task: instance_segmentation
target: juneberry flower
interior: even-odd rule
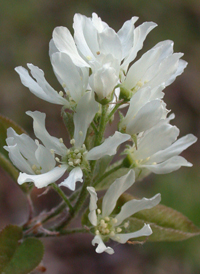
[[[124,162],[133,168],[138,171],[147,172],[147,171],[152,172],[158,174],[162,174],[169,173],[178,169],[182,166],[193,166],[186,159],[178,155],[183,151],[198,140],[193,134],[189,134],[177,140],[179,133],[179,129],[175,126],[170,125],[169,121],[175,117],[172,113],[168,118],[162,120],[157,124],[153,127],[138,135],[137,140],[137,149],[135,145],[128,147],[125,151],[127,157]]]
[[[137,92],[132,96],[128,110],[124,118],[122,118],[119,125],[121,130],[131,135],[134,135],[149,129],[154,126],[162,119],[166,118],[166,116],[168,112],[163,101],[155,96],[155,94],[158,94],[157,89],[151,90],[148,86],[143,88],[138,92]]]
[[[162,85],[162,89],[171,84],[175,80],[177,76],[181,74],[187,65],[187,62],[181,59],[180,58],[184,55],[181,53],[173,53],[173,41],[168,40],[160,42],[151,49],[144,54],[142,56],[138,61],[134,62],[132,66],[128,70],[127,74],[121,76],[121,83],[120,85],[121,89],[122,97],[124,93],[128,98],[131,98],[133,94],[139,90],[143,87],[149,87],[153,89]]]
[[[74,107],[79,101],[88,89],[89,69],[85,67],[80,68],[75,65],[74,64],[69,56],[64,53],[56,52],[51,55],[51,61],[53,68],[55,74],[62,87],[62,90],[58,92],[54,89],[50,85],[46,80],[44,76],[44,72],[36,66],[32,64],[26,64],[30,70],[31,76],[28,71],[28,70],[20,66],[15,68],[16,72],[19,74],[21,81],[24,86],[28,87],[31,92],[38,97],[48,102],[55,104],[62,105],[70,109]]]
[[[89,81],[90,85],[96,94],[99,100],[109,97],[113,93],[114,89],[118,82],[120,71],[125,71],[130,63],[134,60],[138,52],[142,47],[145,39],[148,34],[156,25],[154,22],[146,22],[136,28],[134,25],[138,18],[139,17],[134,17],[124,23],[121,29],[117,33],[98,17],[94,12],[91,19],[80,14],[75,14],[73,27],[74,29],[74,39],[66,27],[56,27],[53,32],[53,38],[50,44],[50,53],[58,51],[68,54],[76,65],[80,67],[90,67],[92,71]]]
[[[126,190],[132,186],[135,180],[135,174],[133,170],[130,170],[127,174],[116,180],[108,189],[102,200],[102,209],[98,208],[97,202],[98,200],[96,190],[92,187],[86,187],[90,194],[90,202],[89,209],[90,211],[88,217],[91,224],[93,225],[94,229],[95,236],[92,242],[93,245],[97,244],[96,252],[99,253],[106,252],[113,255],[114,251],[111,247],[107,247],[103,242],[111,239],[114,241],[124,244],[130,239],[139,237],[144,236],[148,236],[152,234],[152,230],[148,224],[144,224],[144,225],[140,230],[133,232],[126,232],[129,225],[128,218],[137,212],[144,209],[149,209],[153,207],[159,203],[161,199],[160,193],[156,195],[150,199],[143,198],[142,200],[138,200],[134,199],[127,202],[122,206],[120,212],[117,214],[111,214],[115,208],[118,199]]]
[[[18,183],[22,184],[26,182],[33,182],[36,187],[40,188],[44,187],[58,179],[67,171],[69,172],[69,176],[59,185],[65,186],[74,191],[77,180],[78,181],[83,182],[83,170],[90,170],[89,160],[97,160],[106,155],[116,155],[117,147],[122,143],[130,139],[130,135],[121,133],[116,131],[113,136],[111,136],[105,140],[102,144],[87,151],[86,147],[84,143],[88,127],[93,119],[98,109],[98,104],[94,99],[94,94],[88,91],[79,102],[76,109],[76,113],[74,115],[74,124],[75,128],[74,133],[74,138],[70,140],[71,148],[67,148],[64,144],[62,138],[59,139],[50,135],[45,128],[45,114],[38,111],[33,112],[29,111],[26,113],[33,118],[33,126],[36,137],[43,143],[45,151],[51,152],[51,156],[54,160],[54,164],[49,168],[48,172],[41,172],[42,174],[33,173],[23,169],[19,169],[22,171],[18,178]],[[55,159],[60,164],[55,167]],[[42,159],[48,162],[47,158]],[[22,152],[22,156],[26,158],[26,157]],[[37,167],[43,171],[42,167]],[[24,151],[25,149],[25,144],[24,145]]]

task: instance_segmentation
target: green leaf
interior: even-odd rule
[[[11,177],[14,181],[21,189],[24,193],[28,193],[31,189],[32,188],[31,184],[25,183],[23,185],[19,185],[17,182],[17,180],[19,173],[18,171],[12,164],[4,155],[0,153],[0,165]]]
[[[17,181],[17,180],[19,173],[18,171],[6,157],[1,153],[0,154],[0,165],[12,178],[16,183]]]
[[[143,210],[139,212],[128,218],[129,222],[128,232],[136,231],[143,227],[145,223],[150,225],[152,229],[153,233],[148,239],[148,241],[178,241],[187,239],[194,236],[200,235],[200,229],[193,224],[189,219],[179,212],[171,208],[167,207],[163,205],[158,205],[150,209]],[[132,195],[127,194],[123,194],[119,199],[116,206],[115,213],[119,212],[122,205],[128,201],[133,199]]]
[[[39,239],[31,238],[26,239],[20,244],[21,239],[22,241],[22,228],[13,225],[9,225],[1,231],[0,236],[0,273],[9,274],[26,274],[30,272],[35,269],[43,258],[44,250],[42,242]]]
[[[73,117],[73,113],[67,112],[64,110],[63,109],[62,114],[63,121],[70,137],[70,139],[72,139],[74,135],[74,126]]]
[[[6,141],[5,141],[7,137],[7,130],[10,126],[11,127],[19,134],[26,133],[25,130],[20,127],[20,126],[10,119],[2,115],[0,115],[0,152],[5,156],[8,158],[8,154],[7,152],[3,147],[5,144],[6,146]]]
[[[102,176],[102,177],[106,177],[102,179],[95,187],[96,190],[104,190],[108,188],[116,179],[126,174],[129,170],[129,168],[121,168],[113,172],[107,176],[105,175],[111,171],[111,169],[108,169]]]
[[[105,171],[109,165],[110,161],[111,162],[113,158],[113,156],[109,156],[107,155],[98,160],[95,166],[94,175],[94,177],[98,178],[99,177],[103,174],[104,174]]]

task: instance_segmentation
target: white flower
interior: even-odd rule
[[[197,139],[193,134],[189,134],[177,140],[179,133],[179,129],[175,126],[170,125],[169,121],[174,118],[174,115],[170,115],[169,118],[161,120],[157,125],[139,135],[137,141],[137,150],[135,146],[133,146],[126,150],[127,156],[131,164],[134,169],[146,169],[154,173],[158,174],[162,174],[169,173],[178,169],[182,166],[193,166],[186,159],[181,156],[178,156],[181,152],[197,141]]]
[[[88,68],[80,68],[75,65],[71,60],[69,56],[64,53],[57,52],[51,55],[51,62],[56,76],[62,87],[63,91],[58,92],[52,88],[46,80],[44,76],[44,72],[40,69],[32,64],[26,64],[30,70],[32,77],[26,69],[20,66],[15,68],[16,72],[19,74],[21,81],[24,86],[28,87],[31,92],[38,97],[48,102],[52,103],[66,106],[68,108],[73,108],[74,104],[79,102],[79,101],[85,93],[88,88],[89,72]]]
[[[153,92],[148,86],[143,88],[140,91],[135,93],[132,97],[130,101],[130,104],[126,115],[120,122],[120,128],[127,133],[131,135],[133,135],[144,131],[148,129],[149,129],[155,125],[162,119],[166,118],[166,116],[168,112],[163,101],[159,99],[154,99],[155,89]]]
[[[89,81],[92,88],[97,95],[99,100],[109,96],[113,91],[118,82],[120,71],[125,71],[130,63],[134,60],[138,52],[142,47],[147,34],[157,25],[151,22],[146,22],[135,29],[134,24],[138,18],[134,17],[130,20],[125,22],[121,29],[117,33],[98,17],[97,14],[93,13],[92,18],[88,18],[80,14],[75,14],[73,27],[74,29],[74,39],[67,28],[63,27],[56,27],[53,32],[53,39],[50,44],[50,55],[54,52],[58,51],[63,52],[69,55],[73,61],[75,65],[82,67],[90,67],[92,70],[92,74]]]
[[[3,147],[9,152],[9,156],[13,164],[21,171],[37,178],[34,182],[36,187],[40,188],[46,186],[53,181],[55,181],[63,175],[65,171],[64,169],[59,167],[55,167],[56,163],[55,159],[51,152],[47,148],[40,144],[39,144],[38,140],[34,141],[27,135],[25,134],[18,135],[12,128],[8,128],[7,133],[7,137],[6,141],[8,145]],[[18,183],[20,184],[22,183],[18,178]],[[31,181],[27,179],[27,182]]]
[[[121,133],[116,131],[114,135],[108,138],[99,146],[93,148],[88,152],[84,143],[88,127],[98,110],[98,103],[94,99],[94,94],[88,91],[79,102],[76,109],[76,113],[74,115],[74,126],[75,124],[74,138],[70,142],[72,146],[71,148],[67,148],[62,141],[63,140],[52,136],[50,136],[45,127],[45,114],[37,111],[33,112],[29,111],[26,113],[33,118],[33,126],[36,137],[41,140],[46,149],[57,155],[61,156],[61,158],[56,157],[57,161],[59,161],[59,165],[51,170],[50,173],[45,173],[41,175],[36,175],[29,172],[24,172],[19,174],[18,183],[21,184],[28,182],[34,182],[37,187],[40,188],[55,181],[53,174],[56,172],[56,180],[58,180],[66,171],[70,172],[68,177],[59,185],[61,186],[65,186],[72,190],[75,190],[75,186],[77,181],[83,182],[83,169],[89,169],[89,160],[97,160],[106,155],[112,155],[116,154],[117,148],[120,144],[130,139],[130,135]],[[58,174],[60,170],[60,175]]]
[[[121,86],[126,89],[131,91],[133,95],[137,91],[143,87],[149,86],[152,89],[161,85],[163,86],[163,88],[169,85],[174,81],[176,77],[182,73],[187,64],[185,61],[180,59],[183,55],[182,53],[173,53],[173,41],[167,40],[160,42],[151,49],[144,54],[143,54],[141,58],[132,65],[129,69],[126,76],[123,76],[121,79],[122,83]]]
[[[135,232],[126,233],[126,229],[128,226],[128,222],[126,222],[126,219],[134,214],[139,211],[145,209],[149,209],[153,207],[159,203],[161,199],[160,193],[156,195],[150,199],[143,198],[142,200],[138,200],[134,199],[127,202],[123,205],[120,212],[116,215],[111,215],[116,205],[118,198],[130,187],[131,187],[135,180],[135,174],[133,170],[131,170],[125,175],[115,181],[108,189],[102,201],[102,209],[97,208],[97,193],[93,187],[86,187],[90,194],[90,203],[89,208],[90,212],[88,216],[91,223],[94,227],[96,236],[94,238],[92,242],[93,245],[97,244],[96,252],[99,253],[106,252],[113,255],[114,251],[111,247],[106,246],[103,241],[109,239],[109,238],[117,242],[124,244],[130,239],[139,237],[144,236],[148,236],[152,234],[152,231],[149,225],[145,224],[141,229]]]

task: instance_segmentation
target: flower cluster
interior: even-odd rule
[[[83,182],[82,188],[87,188],[90,198],[89,213],[88,218],[94,229],[95,237],[91,243],[99,245],[96,250],[99,254],[104,251],[110,254],[114,252],[112,248],[105,246],[104,241],[110,238],[120,243],[125,243],[129,239],[152,234],[150,226],[145,224],[138,232],[128,232],[128,218],[138,211],[153,207],[161,201],[159,194],[150,199],[132,200],[124,204],[117,215],[113,213],[117,200],[134,182],[136,178],[143,177],[152,172],[159,174],[169,173],[176,170],[182,166],[191,166],[192,164],[178,154],[197,141],[196,137],[190,134],[177,140],[179,133],[178,127],[170,125],[170,121],[174,118],[174,114],[167,116],[169,112],[163,99],[163,90],[179,76],[188,64],[182,59],[183,53],[173,53],[173,42],[169,40],[160,42],[134,62],[138,52],[142,49],[144,41],[151,30],[155,28],[156,24],[152,22],[146,22],[135,28],[135,23],[138,18],[134,17],[124,23],[117,33],[98,17],[94,12],[91,18],[75,13],[73,26],[74,30],[74,38],[66,27],[55,27],[49,46],[49,55],[54,72],[61,85],[62,91],[57,91],[46,81],[43,71],[32,64],[27,64],[29,71],[22,67],[14,68],[20,77],[22,84],[38,97],[51,103],[62,105],[62,115],[68,127],[73,129],[69,148],[65,144],[65,138],[56,138],[48,133],[45,126],[45,114],[38,111],[29,111],[25,112],[33,119],[33,126],[36,139],[35,141],[25,134],[18,135],[12,128],[8,129],[5,149],[14,165],[21,171],[18,178],[18,184],[33,182],[37,188],[47,187],[62,177],[65,172],[69,173],[58,186],[64,186],[73,191],[76,189],[76,182]],[[130,171],[125,175],[115,180],[107,190],[102,202],[102,209],[98,208],[95,188],[112,170],[116,170],[115,163],[110,166],[106,166],[107,156],[113,157],[117,152],[118,147],[128,141],[129,143],[120,155],[124,156],[118,163],[119,169],[126,166]],[[128,108],[125,115],[120,114],[120,119],[117,130],[109,138],[104,138],[106,126],[112,119],[118,109],[124,107]],[[71,119],[66,119],[66,115],[70,115]]]

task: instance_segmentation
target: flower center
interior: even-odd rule
[[[115,237],[116,233],[118,233],[122,232],[123,228],[127,228],[129,224],[127,223],[129,222],[124,223],[122,227],[118,226],[115,226],[116,222],[117,224],[117,220],[115,217],[111,217],[105,216],[107,217],[102,217],[100,209],[97,209],[98,217],[98,223],[95,230],[95,234],[97,235],[106,236]]]
[[[72,148],[68,149],[64,160],[66,161],[69,166],[74,167],[82,165],[82,163],[86,161],[85,158],[86,153],[87,155],[87,151],[85,146],[84,144],[80,147],[82,148],[77,148],[74,146]],[[75,143],[75,140],[71,138],[70,142],[73,146]]]

